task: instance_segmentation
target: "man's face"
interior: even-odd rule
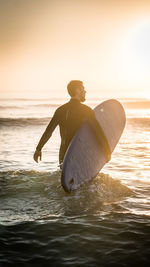
[[[81,86],[77,89],[77,95],[80,101],[80,102],[84,102],[86,99],[85,98],[86,92],[83,85]]]

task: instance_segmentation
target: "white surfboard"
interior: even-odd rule
[[[94,178],[104,166],[106,162],[105,156],[102,149],[99,145],[93,131],[88,123],[84,123],[77,132],[73,138],[66,152],[63,163],[62,170],[61,183],[63,187],[66,192],[70,192],[76,189],[86,182]],[[119,101],[112,99],[105,101],[96,107],[94,110],[96,117],[100,125],[104,132],[109,144],[112,153],[119,140],[124,129],[126,120],[125,113],[123,107]]]

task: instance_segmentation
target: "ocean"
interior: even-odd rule
[[[71,194],[65,193],[60,184],[60,172],[58,164],[58,157],[60,140],[58,127],[43,149],[42,161],[37,164],[33,159],[34,150],[41,136],[57,107],[66,102],[65,99],[54,98],[52,99],[0,99],[0,106],[0,232],[0,267],[11,266],[92,266],[115,266],[149,266],[150,262],[150,101],[143,99],[118,99],[124,106],[127,118],[126,126],[122,136],[112,155],[111,161],[103,168],[95,179]],[[104,100],[95,98],[87,99],[85,103],[93,108]]]

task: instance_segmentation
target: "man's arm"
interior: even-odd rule
[[[109,144],[103,130],[100,125],[96,118],[94,111],[92,110],[90,118],[89,117],[88,122],[92,129],[96,137],[96,140],[97,138],[99,144],[100,144],[104,151],[107,162],[110,160],[111,156],[111,152]]]
[[[47,127],[42,136],[40,139],[40,140],[36,148],[36,150],[33,157],[36,162],[38,162],[38,158],[40,158],[41,161],[42,155],[41,151],[46,142],[48,141],[52,134],[54,130],[58,124],[57,111],[56,111],[50,122]]]

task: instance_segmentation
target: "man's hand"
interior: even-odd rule
[[[106,157],[106,163],[108,163],[111,159],[111,154],[109,152]]]
[[[41,161],[42,159],[42,152],[37,150],[36,150],[34,154],[33,158],[38,164],[38,159],[39,157]]]
[[[106,163],[108,163],[111,159],[111,154],[109,150],[109,152],[103,149],[105,148],[102,147],[103,152],[105,155]]]

